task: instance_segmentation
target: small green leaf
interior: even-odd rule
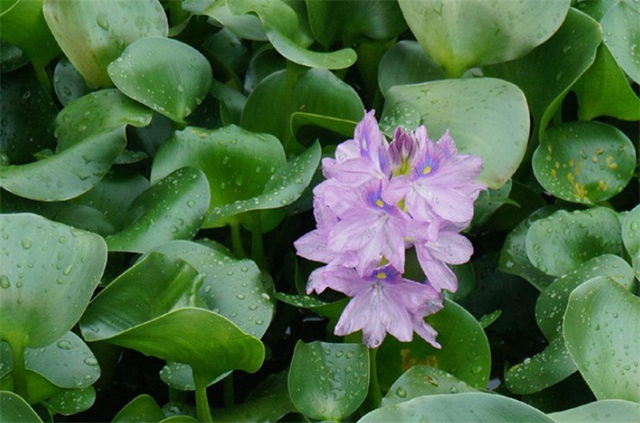
[[[293,404],[298,411],[311,418],[322,420],[340,421],[355,412],[362,403],[367,395],[369,383],[369,355],[366,346],[362,344],[330,344],[316,341],[308,344],[299,341],[296,346],[290,368],[288,380],[289,392]]]
[[[164,419],[165,416],[158,404],[152,397],[146,394],[142,394],[135,398],[119,411],[117,415],[113,418],[112,423],[128,423],[141,422],[156,423]]]
[[[598,207],[587,210],[570,212],[561,210],[532,224],[526,235],[526,252],[531,263],[537,268],[548,275],[561,276],[569,272],[590,259],[605,254],[621,255],[622,249],[620,223],[616,214],[609,209]]]
[[[640,382],[638,378],[637,353],[640,349],[640,318],[640,299],[618,284],[602,278],[598,278],[581,285],[572,292],[564,319],[563,330],[567,348],[583,377],[595,395],[599,400],[608,399],[623,399],[640,403]]]
[[[178,239],[190,239],[195,236],[203,221],[206,214],[209,201],[209,191],[207,182],[204,174],[196,169],[188,167],[179,169],[155,183],[140,195],[132,202],[128,212],[128,219],[123,230],[106,238],[110,251],[123,251],[143,253],[163,243]]]
[[[612,126],[596,122],[572,122],[550,128],[533,156],[533,168],[535,176],[543,187],[557,197],[576,203],[593,204],[607,200],[621,192],[631,179],[635,166],[635,149],[630,140],[619,130]]]
[[[185,123],[184,119],[203,101],[212,83],[212,72],[210,64],[202,54],[192,47],[176,40],[161,38],[145,38],[137,41],[126,48],[120,57],[108,66],[108,73],[115,84],[124,94],[179,123]]]
[[[46,401],[47,406],[55,413],[67,416],[80,413],[92,407],[96,398],[96,390],[92,387],[86,387],[88,388],[66,390]]]
[[[57,97],[64,106],[79,98],[92,92],[92,89],[87,86],[83,77],[73,65],[65,56],[57,62],[54,72],[54,87]]]
[[[491,2],[469,2],[462,0],[427,0],[421,1],[399,0],[400,7],[412,32],[427,54],[446,69],[449,75],[455,77],[461,76],[464,71],[472,67],[509,61],[523,56],[553,35],[561,25],[569,8],[570,1],[541,2],[534,0],[528,0],[515,3]]]
[[[379,88],[384,95],[389,89],[397,85],[405,85],[425,82],[437,80],[445,78],[444,71],[430,58],[426,55],[420,45],[414,41],[403,40],[391,47],[385,54],[380,62],[379,68],[378,79]],[[411,66],[407,66],[406,63],[411,63]]]
[[[511,423],[515,422],[542,423],[555,423],[554,420],[532,407],[516,400],[495,394],[469,392],[452,395],[435,395],[417,398],[403,403],[392,405],[375,410],[361,418],[357,423],[375,423],[421,421],[436,421],[440,423],[456,423],[463,422],[486,423]]]
[[[388,90],[384,116],[399,103],[407,103],[418,112],[431,137],[437,139],[449,128],[458,148],[461,153],[479,156],[484,161],[483,170],[478,180],[492,188],[500,188],[513,174],[520,164],[525,153],[529,131],[529,119],[525,96],[517,87],[505,81],[490,78],[436,81],[420,84],[396,86]]]
[[[146,37],[166,37],[168,33],[168,25],[166,16],[160,2],[156,0],[134,1],[136,2],[120,1],[115,5],[111,0],[101,0],[86,2],[74,0],[70,1],[45,0],[43,9],[45,18],[56,40],[65,54],[83,76],[90,88],[114,86],[107,72],[107,66],[119,57],[125,48],[136,40]]]
[[[396,380],[382,400],[382,407],[401,403],[419,397],[431,395],[446,394],[452,394],[478,391],[449,373],[427,365],[415,365]]]
[[[616,61],[631,79],[640,85],[640,49],[637,47],[640,42],[640,11],[636,5],[632,6],[621,0],[609,8],[601,21],[601,23],[604,33],[603,42],[611,52]]]
[[[22,67],[28,63],[29,59],[20,48],[1,39],[0,40],[0,72],[5,73],[11,72]]]
[[[640,253],[640,205],[629,212],[623,221],[622,230],[622,236],[625,248],[631,257],[633,257]]]
[[[559,412],[548,414],[558,423],[636,423],[640,412],[640,404],[622,400],[603,400],[586,404],[579,407]]]
[[[10,423],[43,423],[40,418],[24,399],[12,392],[2,391],[0,394],[0,402],[2,403],[2,407],[0,407],[0,421]]]

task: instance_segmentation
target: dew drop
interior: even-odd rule
[[[401,387],[400,387],[396,389],[396,395],[401,398],[406,398],[407,394],[406,390]]]
[[[56,344],[59,349],[68,350],[70,350],[72,347],[71,343],[68,341],[63,341],[60,341]]]
[[[6,289],[10,287],[11,286],[10,283],[8,276],[4,275],[0,276],[0,287],[4,289]]]
[[[98,361],[94,358],[93,357],[89,357],[84,359],[84,363],[90,366],[96,366],[98,365]]]

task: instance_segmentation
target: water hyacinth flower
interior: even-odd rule
[[[342,336],[362,330],[364,342],[371,348],[378,348],[388,333],[404,342],[412,341],[413,331],[438,349],[437,332],[425,322],[425,317],[441,310],[443,302],[442,290],[457,291],[457,278],[448,265],[467,263],[473,252],[472,244],[460,233],[472,220],[474,202],[484,186],[476,182],[482,167],[482,160],[474,156],[459,154],[448,130],[437,143],[430,139],[424,125],[411,132],[397,127],[390,144],[380,130],[371,110],[357,126],[353,138],[339,145],[334,158],[324,158],[322,164],[323,174],[327,179],[314,189],[314,212],[317,228],[294,242],[298,256],[327,264],[310,274],[307,291],[321,293],[328,288],[352,297],[335,328],[335,333]],[[406,248],[415,248],[420,265],[427,277],[422,283],[403,278]]]

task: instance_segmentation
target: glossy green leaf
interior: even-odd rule
[[[292,402],[297,410],[308,417],[321,420],[339,421],[352,414],[362,403],[367,395],[369,383],[369,352],[364,344],[337,344],[325,343],[316,341],[308,344],[299,341],[296,346],[290,368],[288,380],[289,392]]]
[[[397,85],[403,85],[426,82],[445,78],[444,71],[430,58],[426,55],[419,44],[414,41],[405,40],[399,42],[390,48],[385,54],[380,62],[378,77],[378,82],[380,90],[384,95],[391,88]],[[411,62],[411,66],[406,65]]]
[[[114,281],[93,300],[82,318],[80,325],[84,338],[91,342],[106,341],[169,361],[189,364],[200,376],[209,381],[227,371],[237,369],[253,372],[257,371],[264,359],[264,347],[258,339],[245,333],[229,320],[214,312],[193,306],[197,304],[197,293],[203,278],[192,266],[182,260],[155,253],[151,253]]]
[[[539,219],[547,217],[557,210],[557,207],[551,207],[543,208],[533,213],[512,230],[507,237],[502,248],[499,267],[502,272],[513,274],[524,278],[539,290],[542,290],[552,282],[553,278],[540,270],[533,265],[527,255],[527,234],[532,224]]]
[[[260,82],[268,76],[278,71],[286,69],[286,60],[270,45],[268,44],[255,51],[255,52],[249,64],[244,81],[244,92],[251,93]]]
[[[598,23],[578,10],[571,8],[559,30],[547,41],[522,58],[509,62],[483,68],[484,75],[500,78],[516,84],[525,94],[534,122],[534,138],[540,138],[554,114],[558,109],[570,88],[594,62],[597,49],[601,42],[601,30]],[[540,6],[547,7],[547,3],[541,1]]]
[[[477,390],[470,387],[464,382],[458,379],[449,373],[443,371],[428,365],[415,365],[408,370],[399,378],[393,384],[382,401],[381,406],[383,407],[408,401],[418,397],[431,395],[446,394],[453,394],[465,392],[474,392]]]
[[[65,56],[57,62],[54,72],[54,86],[55,92],[59,100],[64,106],[81,97],[92,92],[92,89],[87,86],[83,77],[73,65]]]
[[[640,298],[632,294],[618,284],[607,280],[596,279],[586,283],[575,289],[571,295],[564,319],[563,330],[567,348],[584,379],[598,399],[623,399],[640,403],[640,383],[637,353],[640,349]]]
[[[206,214],[209,201],[209,188],[204,174],[195,168],[188,167],[179,169],[155,183],[135,199],[128,210],[128,219],[123,230],[106,238],[110,251],[123,251],[143,253],[163,243],[178,239],[189,239],[195,236],[203,221]]]
[[[182,7],[195,13],[201,13],[209,17],[213,23],[230,30],[241,38],[254,41],[268,41],[260,20],[257,16],[250,14],[237,16],[232,13],[227,6],[226,1],[211,1],[201,2],[202,6],[196,7],[197,1],[189,5],[187,0]]]
[[[43,6],[44,0],[20,0],[16,1],[2,1],[0,5],[0,37],[4,40],[17,46],[24,51],[37,67],[42,68],[50,62],[55,56],[59,54],[60,50],[43,16]]]
[[[191,127],[175,133],[170,139],[166,141],[156,155],[151,175],[152,182],[164,177],[171,172],[184,166],[191,166],[201,170],[207,178],[211,192],[211,200],[208,204],[209,210],[239,201],[251,199],[262,194],[272,176],[285,165],[285,156],[281,144],[275,137],[265,134],[255,134],[234,126],[216,130],[207,130]],[[224,226],[227,222],[217,220],[216,226]],[[237,222],[237,218],[232,217],[233,221]],[[208,218],[206,222],[213,222]]]
[[[640,253],[640,206],[637,206],[628,213],[623,222],[622,229],[622,237],[626,250],[632,257]]]
[[[395,37],[408,28],[397,3],[384,0],[379,0],[364,2],[357,1],[353,2],[320,1],[306,0],[310,27],[316,39],[325,47],[331,47],[335,41],[342,40],[344,45],[350,45],[363,40],[387,40]]]
[[[2,232],[3,268],[0,278],[0,289],[2,340],[8,341],[13,347],[20,346],[33,348],[46,346],[57,340],[69,331],[79,319],[89,301],[105,267],[107,255],[105,243],[99,236],[56,223],[32,214],[0,215],[0,227]]]
[[[480,193],[474,204],[474,214],[473,219],[470,225],[472,227],[484,225],[499,208],[503,205],[510,202],[509,197],[513,183],[512,180],[508,180],[503,186],[497,189],[488,189]]]
[[[209,62],[202,54],[192,47],[176,40],[161,38],[145,38],[135,42],[126,48],[120,57],[108,66],[109,75],[117,87],[126,95],[177,122],[184,123],[184,119],[203,101],[212,83],[212,71]]]
[[[543,187],[557,197],[572,202],[587,204],[593,204],[607,200],[621,192],[629,182],[635,169],[635,150],[633,145],[624,133],[612,126],[596,122],[572,122],[550,128],[533,156],[533,170],[537,179]]]
[[[118,128],[122,129],[127,125],[142,127],[150,123],[152,115],[150,110],[125,96],[116,89],[107,89],[88,94],[70,103],[57,116],[55,122],[55,133],[58,140],[57,152],[61,152],[89,137],[100,134],[110,132]]]
[[[540,194],[536,192],[526,185],[515,180],[512,180],[512,186],[509,195],[509,201],[504,203],[491,217],[487,223],[486,228],[493,231],[509,231],[513,229],[535,211],[546,206],[547,204]]]
[[[579,407],[559,412],[548,414],[558,423],[635,423],[640,415],[640,404],[622,400],[601,400],[603,401],[592,402]]]
[[[26,399],[29,404],[33,406],[60,393],[62,390],[54,385],[45,378],[37,373],[28,370],[26,371],[27,397]],[[14,391],[15,387],[14,373],[11,372],[0,379],[0,389]],[[40,414],[43,419],[45,415]]]
[[[609,8],[601,21],[601,23],[604,33],[603,42],[611,52],[616,61],[629,77],[637,83],[640,83],[640,49],[637,47],[640,42],[640,9],[634,4],[635,8],[621,0]]]
[[[21,164],[33,161],[33,154],[46,148],[53,148],[54,144],[53,137],[52,124],[57,112],[57,108],[40,85],[32,71],[21,71],[8,74],[3,74],[0,92],[0,113],[2,117],[0,132],[0,151],[7,156],[10,163],[15,164]]]
[[[163,420],[165,416],[158,404],[152,397],[146,394],[138,396],[132,400],[124,407],[119,411],[117,415],[113,418],[112,423],[124,423],[145,422],[154,423]]]
[[[490,78],[436,81],[412,85],[396,86],[387,91],[386,115],[397,103],[407,103],[417,110],[431,137],[437,139],[449,128],[460,152],[481,157],[484,162],[479,181],[493,188],[499,188],[511,177],[520,164],[525,153],[529,131],[529,117],[524,95],[517,87],[507,82]]]
[[[307,67],[326,69],[343,69],[349,67],[355,63],[357,57],[354,51],[348,48],[330,52],[320,52],[307,49],[313,40],[306,33],[298,15],[292,6],[281,0],[235,0],[226,4],[229,9],[234,15],[244,15],[251,12],[256,13],[262,22],[264,30],[270,42],[279,53],[290,61]]]
[[[589,120],[602,116],[610,116],[622,120],[640,120],[640,100],[630,85],[624,73],[616,62],[608,48],[604,45],[600,45],[595,61],[592,65],[575,84],[572,89],[577,95],[580,106],[578,112],[579,120]]]
[[[40,201],[61,201],[77,197],[93,188],[106,174],[118,156],[125,148],[124,131],[122,127],[111,131],[88,137],[69,148],[59,153],[42,160],[22,165],[0,167],[0,187],[19,196]]]
[[[421,338],[414,336],[414,340],[410,343],[402,343],[391,337],[385,340],[378,352],[378,370],[381,388],[386,391],[395,380],[415,364],[427,364],[433,367],[450,373],[474,388],[485,388],[488,381],[491,367],[491,358],[488,341],[484,331],[472,315],[459,305],[449,300],[445,300],[445,307],[436,314],[425,319],[438,333],[437,341],[441,344],[442,349],[436,349],[432,347]]]
[[[44,0],[44,16],[58,43],[75,68],[83,75],[89,87],[106,87],[114,86],[107,72],[107,66],[119,57],[126,47],[139,39],[147,37],[166,37],[168,33],[168,25],[166,16],[158,0],[130,1],[118,1],[116,5],[112,0],[99,0],[87,2],[75,0],[66,1]]]
[[[544,414],[540,411],[519,401],[499,395],[484,393],[473,393],[469,392],[455,395],[435,395],[417,398],[410,401],[381,408],[371,412],[358,421],[359,423],[419,421],[436,421],[440,423],[456,423],[460,422],[491,423],[535,422],[554,423],[554,420]]]
[[[223,222],[235,215],[249,211],[258,210],[276,209],[291,204],[301,196],[303,191],[309,184],[319,164],[321,154],[320,145],[317,141],[303,153],[290,161],[273,175],[264,188],[263,193],[250,199],[236,201],[233,203],[214,208],[204,223],[203,227],[214,227],[221,226],[219,222]]]
[[[412,32],[427,54],[446,69],[448,74],[454,77],[460,76],[470,67],[506,62],[523,56],[545,41],[555,33],[563,22],[570,4],[568,0],[549,2],[530,0],[515,3],[426,0],[421,1],[399,0],[400,7]]]
[[[547,217],[538,220],[531,225],[526,236],[526,252],[531,263],[537,268],[548,275],[561,276],[569,272],[590,259],[605,254],[621,255],[622,249],[620,223],[615,213],[609,209],[599,207],[587,210],[570,212],[560,210]]]
[[[607,254],[590,259],[574,270],[558,278],[541,293],[536,304],[536,319],[540,328],[549,341],[562,335],[562,322],[571,292],[583,283],[597,277],[606,277],[629,290],[633,285],[633,271],[623,259],[617,256]]]
[[[0,402],[2,403],[2,407],[0,407],[0,421],[10,423],[43,423],[40,418],[24,399],[12,392],[2,391],[0,394]]]
[[[47,406],[55,413],[67,416],[80,413],[92,407],[96,398],[96,390],[92,387],[86,387],[88,388],[66,390],[46,401]]]
[[[19,69],[28,63],[29,59],[20,48],[1,39],[0,40],[0,72],[7,73]]]

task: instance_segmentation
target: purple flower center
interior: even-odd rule
[[[440,161],[435,155],[430,152],[426,152],[424,155],[415,165],[412,172],[412,178],[413,180],[425,177],[432,174],[436,172],[439,166]]]
[[[381,196],[382,188],[381,184],[377,184],[376,188],[368,190],[365,195],[366,195],[366,201],[372,208],[383,211],[387,213],[391,211],[393,207],[384,201]]]
[[[367,279],[371,282],[378,283],[396,284],[401,278],[401,274],[390,264],[385,265],[385,266],[377,268],[372,271]]]

